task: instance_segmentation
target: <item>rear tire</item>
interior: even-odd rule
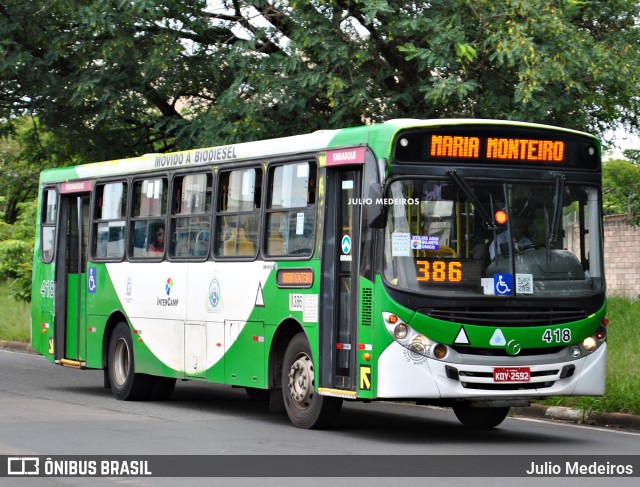
[[[453,406],[453,411],[460,422],[466,427],[474,429],[490,429],[497,426],[502,423],[508,414],[510,409],[509,407],[471,407],[467,405]]]
[[[315,373],[310,346],[305,334],[300,332],[290,341],[284,356],[282,374],[282,391],[285,408],[289,418],[296,427],[310,429],[318,429],[327,427],[335,421],[341,409],[342,399],[317,395],[315,387]]]
[[[128,323],[121,322],[116,325],[109,342],[108,359],[108,367],[109,379],[112,391],[115,397],[120,400],[142,400],[149,399],[153,392],[155,382],[154,377],[143,374],[135,373],[135,362],[133,350],[133,343]]]

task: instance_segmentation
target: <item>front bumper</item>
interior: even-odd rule
[[[486,357],[487,363],[482,365],[447,362],[414,355],[395,341],[381,355],[378,362],[377,385],[377,394],[378,398],[399,399],[441,399],[458,398],[463,399],[503,397],[529,397],[582,395],[597,396],[604,394],[606,365],[607,344],[603,343],[598,349],[589,355],[576,360],[541,364],[538,357],[537,364],[528,364],[525,357],[517,359],[511,366],[530,367],[532,379],[528,382],[497,383],[493,382],[493,368],[507,366],[499,361],[492,362],[492,357]]]

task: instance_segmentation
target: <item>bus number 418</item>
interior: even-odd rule
[[[554,329],[556,330],[546,329],[543,334],[542,340],[548,343],[567,343],[571,341],[571,330],[567,328],[562,329]]]

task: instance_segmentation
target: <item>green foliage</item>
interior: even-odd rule
[[[31,285],[32,263],[34,244],[35,224],[37,203],[34,202],[20,204],[20,216],[15,224],[11,225],[0,221],[0,279],[9,283],[9,293],[15,300],[30,302],[31,298]]]
[[[629,222],[636,225],[640,222],[640,166],[625,160],[612,159],[607,161],[603,165],[603,205],[605,214],[624,214],[629,215]]]
[[[607,342],[609,349],[607,360],[607,373],[605,397],[561,397],[549,399],[546,404],[570,406],[579,408],[587,412],[616,412],[640,414],[640,353],[637,346],[640,341],[640,327],[636,326],[640,318],[640,300],[631,300],[624,298],[609,298],[607,315],[610,320],[608,331]]]
[[[636,149],[628,149],[624,151],[623,150],[624,157],[628,160],[632,162],[634,164],[640,164],[640,150]]]
[[[621,123],[633,130],[639,128],[637,87],[640,81],[638,0],[551,1],[529,0],[422,0],[408,3],[388,0],[241,1],[171,0],[105,0],[97,3],[84,0],[5,0],[0,7],[0,119],[31,113],[69,144],[71,151],[89,160],[103,160],[143,153],[293,134],[323,128],[334,128],[400,117],[458,117],[501,118],[550,123],[600,133]]]
[[[2,208],[4,221],[14,223],[18,217],[18,207],[20,203],[34,199],[37,195],[39,173],[46,168],[68,165],[72,163],[79,163],[83,161],[73,155],[67,142],[42,125],[39,120],[29,117],[21,117],[0,125],[0,158],[0,195],[4,197]]]
[[[10,295],[10,286],[0,280],[0,307],[3,311],[3,318],[0,322],[0,340],[7,340],[28,343],[30,339],[30,313],[29,304],[22,302],[17,302]]]

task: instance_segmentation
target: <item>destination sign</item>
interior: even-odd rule
[[[308,268],[309,269],[278,269],[277,274],[277,286],[281,288],[288,288],[292,287],[301,288],[308,288],[312,286],[314,281],[312,269]]]
[[[514,138],[505,138],[489,137],[485,139],[478,137],[470,137],[433,134],[430,141],[430,156],[435,157],[458,158],[484,158],[490,160],[534,161],[563,163],[566,143],[558,140],[538,140]]]
[[[553,128],[546,128],[539,126],[530,126],[490,124],[472,124],[446,125],[411,129],[399,133],[394,144],[393,159],[399,163],[416,164],[461,164],[465,165],[482,164],[504,166],[551,166],[565,170],[598,170],[601,166],[599,142],[593,137],[585,134]]]

